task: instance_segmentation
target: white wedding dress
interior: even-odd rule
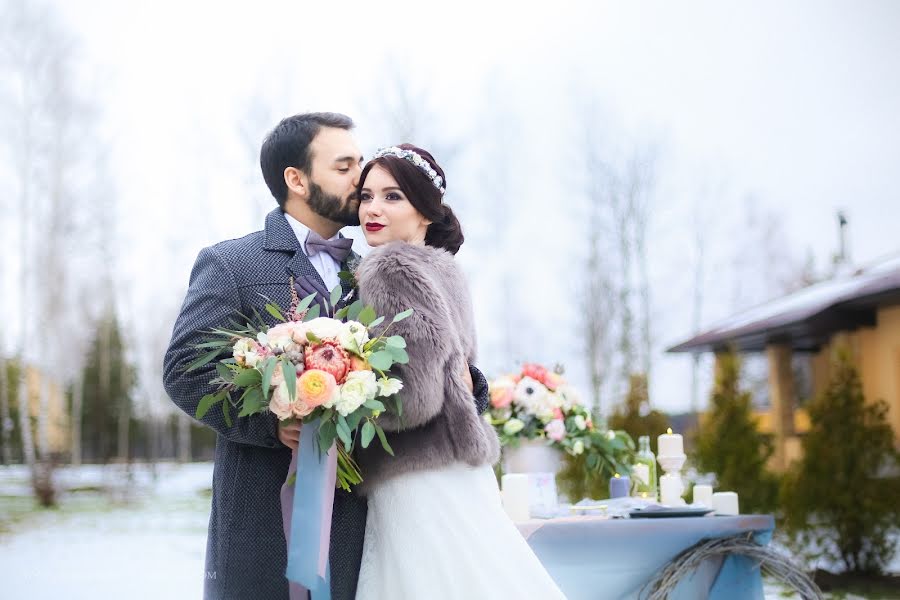
[[[473,467],[462,464],[455,464],[441,469],[409,473],[389,479],[375,488],[368,497],[368,512],[363,553],[356,600],[481,600],[522,599],[549,600],[565,598],[503,509],[495,476],[490,466]]]

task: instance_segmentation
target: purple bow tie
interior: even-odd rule
[[[341,263],[347,258],[351,251],[353,240],[348,238],[341,238],[330,240],[326,240],[310,229],[306,241],[306,247],[307,255],[311,257],[320,252],[326,252],[332,256],[335,260]]]

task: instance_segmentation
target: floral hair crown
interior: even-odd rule
[[[375,159],[385,156],[394,156],[410,162],[426,174],[433,184],[439,191],[442,197],[445,191],[442,178],[434,169],[429,162],[416,152],[395,146],[380,148],[372,158]]]

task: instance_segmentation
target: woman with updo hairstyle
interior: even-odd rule
[[[426,231],[425,244],[431,246],[444,249],[453,254],[457,253],[464,240],[461,226],[451,207],[443,202],[443,191],[435,185],[430,178],[423,177],[423,171],[413,163],[391,153],[376,157],[367,163],[360,176],[360,184],[357,189],[358,198],[362,198],[364,185],[370,171],[378,166],[389,174],[404,192],[409,203],[422,215],[430,221]],[[443,190],[446,190],[446,177],[443,170],[429,152],[409,144],[402,144],[394,148],[418,154],[441,179]],[[366,237],[370,245],[377,245],[379,240]],[[360,212],[361,218],[363,213],[361,208]]]
[[[403,384],[400,394],[402,412],[384,411],[378,418],[394,455],[387,453],[379,443],[357,448],[356,456],[364,480],[356,490],[367,498],[368,511],[356,600],[511,598],[558,599],[565,598],[502,507],[493,465],[499,458],[499,441],[492,425],[478,414],[467,377],[468,365],[476,363],[476,340],[472,304],[466,281],[454,258],[464,239],[460,223],[445,199],[446,175],[430,152],[409,144],[380,149],[362,171],[358,188],[360,222],[371,250],[355,271],[361,301],[386,318],[381,328],[405,338],[408,363],[393,367]],[[411,308],[411,317],[391,324],[394,315]]]

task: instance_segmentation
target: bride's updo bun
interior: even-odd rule
[[[361,194],[366,178],[373,167],[377,165],[390,173],[416,210],[433,223],[427,227],[425,241],[427,245],[444,249],[456,255],[464,240],[461,224],[451,208],[442,202],[443,195],[426,172],[406,159],[391,154],[387,154],[373,159],[366,164],[360,176],[357,194]],[[441,187],[446,188],[446,175],[429,152],[411,144],[400,144],[398,148],[416,153],[425,160],[441,179]]]

